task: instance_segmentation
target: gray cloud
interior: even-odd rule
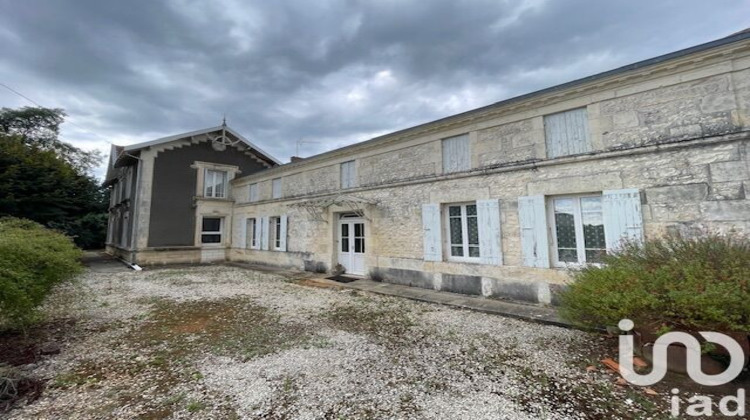
[[[654,56],[728,35],[743,28],[750,13],[750,3],[735,0],[606,2],[594,0],[493,0],[457,1],[357,0],[250,2],[235,0],[200,2],[190,0],[107,2],[98,1],[0,0],[0,80],[47,106],[63,107],[74,124],[64,125],[64,138],[83,147],[108,150],[108,141],[126,144],[218,124],[224,113],[232,126],[284,161],[294,152],[297,139],[319,142],[304,145],[303,155],[316,153]],[[0,106],[20,106],[28,104],[9,92],[0,89]]]

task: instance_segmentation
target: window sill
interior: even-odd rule
[[[450,257],[445,260],[445,262],[454,263],[462,263],[477,264],[481,264],[481,262],[480,258],[476,258],[464,257],[465,258],[457,257]]]

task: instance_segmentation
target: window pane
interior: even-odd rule
[[[554,201],[555,220],[557,241],[557,248],[571,248],[575,249],[577,245],[575,229],[575,220],[573,212],[574,206],[572,199],[558,199]]]
[[[477,209],[476,205],[467,205],[466,207],[466,211],[468,216],[476,216],[477,214]]]
[[[355,223],[357,224],[354,224],[354,236],[356,237],[360,237],[364,236],[364,224],[359,223]]]
[[[203,218],[202,225],[202,232],[219,232],[221,229],[221,218]]]
[[[341,252],[349,252],[349,241],[348,237],[344,237],[343,236],[341,244],[342,242]]]
[[[459,257],[463,256],[463,247],[461,246],[452,246],[451,249],[451,256],[454,256]]]
[[[213,197],[213,186],[214,182],[213,180],[214,176],[213,175],[213,171],[207,170],[205,172],[204,182],[205,186],[205,194],[203,194],[207,197]]]
[[[476,257],[476,258],[480,257],[479,247],[477,246],[469,246],[469,257]]]
[[[606,250],[602,249],[586,249],[585,254],[586,252],[586,263],[599,263],[603,262],[602,258],[606,254]]]
[[[221,235],[217,234],[205,234],[203,235],[202,236],[202,243],[220,243],[221,241]]]
[[[362,238],[355,238],[354,243],[354,252],[359,253],[363,253],[364,251],[364,239]]]
[[[462,237],[462,232],[461,219],[452,217],[450,219],[450,240],[451,244],[463,244]]]
[[[468,243],[472,245],[479,245],[478,230],[477,217],[475,216],[473,217],[468,217],[467,219],[468,239]]]
[[[460,216],[461,214],[461,207],[459,206],[450,206],[449,209],[449,216]]]
[[[578,258],[577,251],[576,249],[562,248],[558,248],[558,260],[561,262],[567,262],[578,263]]]
[[[217,171],[215,177],[215,187],[214,196],[217,198],[224,198],[225,196],[226,185],[227,177],[227,173],[223,171]]]
[[[347,224],[342,224],[341,227],[341,231],[342,237],[348,237],[349,235],[349,225]]]

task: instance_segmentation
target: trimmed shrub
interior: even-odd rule
[[[66,235],[45,228],[41,225],[28,220],[12,218],[0,218],[0,323],[13,327],[25,327],[37,318],[37,309],[55,285],[69,280],[82,269],[80,262],[81,252]]]
[[[623,318],[632,319],[637,325],[648,326],[662,332],[673,330],[693,331],[750,332],[750,242],[746,236],[736,234],[722,235],[709,234],[695,239],[672,236],[648,241],[644,244],[626,243],[619,252],[605,257],[604,266],[589,266],[575,273],[574,280],[561,295],[561,315],[573,323],[589,327],[614,326]]]

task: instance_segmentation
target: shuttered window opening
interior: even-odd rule
[[[285,214],[280,216],[275,216],[268,218],[268,231],[267,240],[270,246],[262,249],[268,249],[268,247],[272,250],[279,251],[287,251],[287,244],[288,218]]]
[[[356,169],[355,161],[354,160],[350,161],[344,162],[340,164],[340,173],[341,187],[342,189],[353,188],[357,186]]]
[[[446,206],[447,212],[447,230],[448,254],[450,259],[455,260],[467,260],[469,259],[478,260],[480,256],[479,231],[477,216],[477,207],[474,202],[473,204],[456,204]]]
[[[259,188],[257,183],[254,183],[249,185],[249,201],[251,202],[255,202],[259,200]]]
[[[552,158],[589,152],[592,148],[590,142],[587,112],[586,108],[580,108],[564,112],[548,115],[544,117],[545,134],[547,153],[548,158]]]
[[[272,180],[272,198],[277,199],[282,197],[282,180],[281,178],[277,178]]]
[[[592,195],[588,196],[571,196],[550,198],[550,214],[552,241],[554,247],[553,258],[555,266],[565,266],[571,264],[601,263],[606,250],[605,230],[601,195]]]
[[[598,194],[545,197],[540,195],[534,196],[518,197],[518,203],[523,265],[531,267],[546,268],[550,266],[550,259],[555,266],[560,266],[601,263],[603,256],[618,249],[624,241],[643,241],[643,228],[640,195],[638,189],[624,189],[622,190],[608,190]]]
[[[445,258],[451,261],[468,262],[496,265],[502,265],[500,217],[500,201],[495,199],[466,203],[459,203],[442,205],[438,204],[424,204],[422,212],[424,238],[424,261],[441,261]]]
[[[246,248],[253,249],[260,249],[260,226],[257,218],[248,218],[246,228]]]
[[[448,138],[442,140],[443,173],[452,173],[471,170],[469,134],[464,135]]]

